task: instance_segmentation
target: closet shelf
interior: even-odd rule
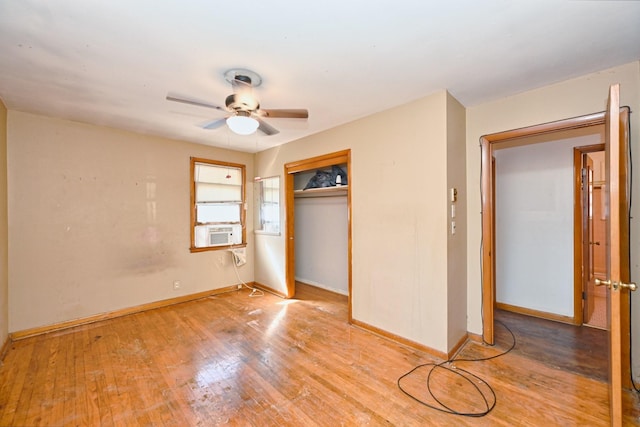
[[[312,188],[305,190],[294,190],[294,198],[319,197],[324,197],[347,196],[348,186],[344,185],[345,186],[337,186],[317,188]]]

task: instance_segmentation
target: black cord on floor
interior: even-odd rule
[[[410,371],[403,375],[396,381],[399,388],[403,393],[419,403],[430,408],[443,412],[451,414],[472,417],[481,417],[486,415],[495,407],[496,401],[496,397],[495,393],[488,383],[475,375],[465,370],[461,369],[468,377],[443,365],[454,363],[455,355],[453,358],[438,364],[431,363],[418,365]],[[460,376],[470,383],[482,398],[486,409],[484,411],[469,413],[457,411],[445,405],[434,395],[430,386],[432,372],[439,368],[444,369],[455,374]],[[410,393],[403,388],[401,381],[418,370],[431,366],[427,379],[426,386],[430,395],[441,407],[428,404]],[[475,378],[488,389],[491,394],[490,400],[470,378]],[[481,200],[483,200],[483,193],[482,182],[483,170],[481,161],[480,168],[480,175],[479,179]],[[513,344],[509,350],[493,357],[498,357],[510,351],[515,345],[515,338],[512,333],[507,327],[513,338]],[[483,239],[481,235],[480,250],[480,259],[482,259],[483,247]],[[484,316],[484,307],[481,299],[481,312]],[[479,146],[481,152],[480,155],[482,158],[482,143]],[[482,267],[481,270],[481,283],[483,283],[482,274]],[[481,209],[481,216],[485,214]],[[458,359],[458,361],[467,361],[462,359]]]
[[[487,361],[505,355],[514,349],[516,345],[516,338],[512,331],[503,323],[496,320],[496,323],[500,324],[508,331],[512,338],[512,344],[508,349],[499,354],[482,358],[463,358],[457,359],[456,356],[450,359],[440,363],[429,363],[418,365],[397,379],[397,384],[399,388],[403,393],[417,402],[427,407],[449,414],[470,417],[482,417],[490,413],[497,403],[496,393],[487,382],[478,376],[464,369],[455,366],[451,367],[444,365],[452,365],[456,362],[476,362]],[[459,376],[473,386],[477,393],[481,397],[484,408],[485,409],[477,412],[464,412],[453,408],[445,404],[435,395],[431,385],[431,380],[433,372],[438,369],[441,369]],[[431,397],[439,406],[433,405],[422,400],[403,388],[402,380],[425,367],[431,367],[426,379],[426,387],[428,392]],[[484,392],[478,384],[485,386],[489,393]]]

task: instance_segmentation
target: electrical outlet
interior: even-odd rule
[[[181,282],[179,280],[175,280],[173,283],[173,289],[176,290],[180,289],[181,287]]]

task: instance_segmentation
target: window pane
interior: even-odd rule
[[[208,202],[231,201],[240,202],[242,198],[242,187],[237,185],[214,184],[210,183],[198,183],[196,185],[196,202]]]
[[[240,204],[199,204],[196,208],[196,221],[201,224],[206,223],[231,222],[240,223]]]
[[[194,178],[196,182],[228,184],[242,186],[242,172],[239,168],[213,165],[209,164],[196,163],[195,172],[195,176]]]
[[[261,231],[267,233],[280,234],[280,177],[270,177],[261,179],[257,181],[255,190],[256,196],[256,231]]]

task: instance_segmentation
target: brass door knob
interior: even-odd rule
[[[608,288],[615,290],[622,288],[628,289],[631,291],[636,291],[637,287],[636,283],[632,282],[629,283],[615,282],[612,283],[610,280],[600,280],[595,277],[594,282],[595,286],[605,286]]]
[[[619,283],[619,287],[628,289],[631,291],[636,291],[637,287],[636,283],[632,282],[628,283]]]

